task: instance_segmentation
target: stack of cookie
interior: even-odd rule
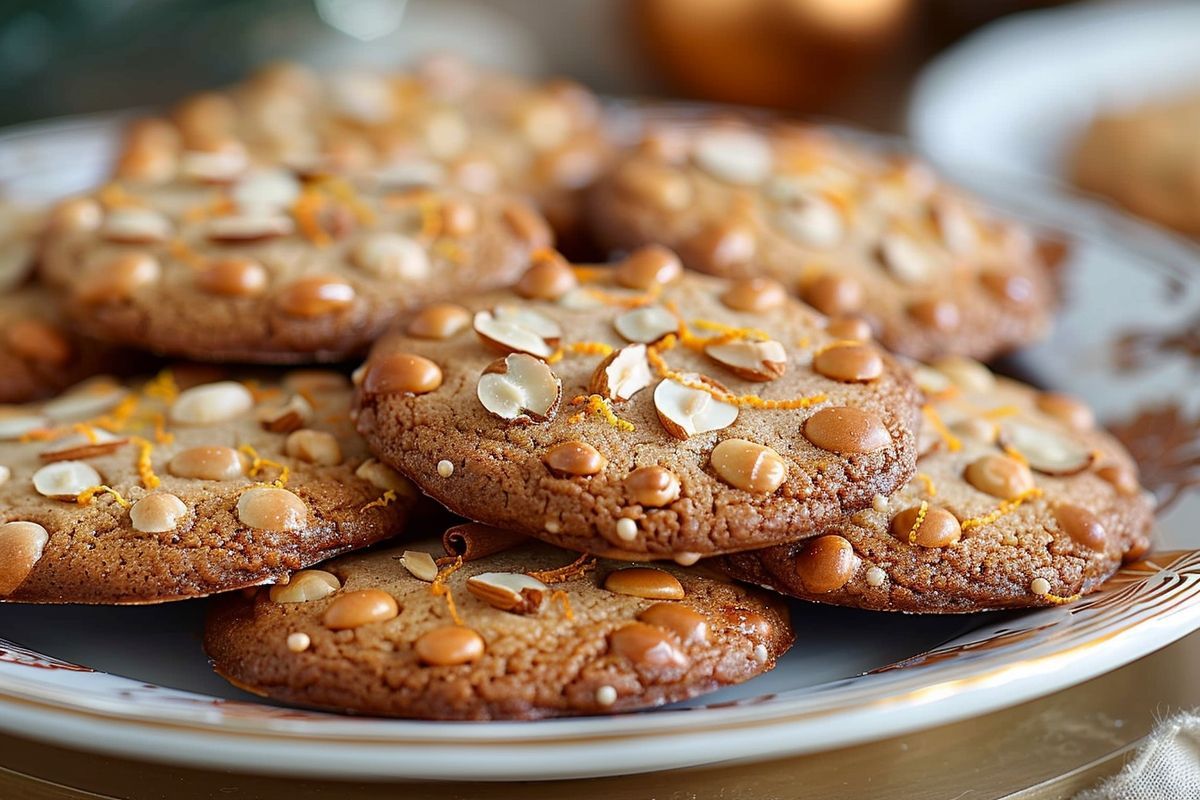
[[[635,145],[611,141],[595,98],[571,83],[531,84],[441,59],[410,73],[314,75],[297,67],[274,67],[229,90],[188,99],[170,117],[133,124],[111,183],[50,210],[36,238],[39,284],[10,280],[4,303],[51,308],[65,331],[56,350],[25,321],[0,316],[5,346],[31,368],[3,372],[0,389],[11,402],[80,377],[44,366],[76,337],[174,360],[138,378],[92,378],[46,401],[0,408],[0,598],[13,602],[146,603],[214,595],[204,642],[217,670],[237,686],[286,702],[344,711],[436,719],[532,718],[647,708],[746,680],[771,668],[794,640],[783,596],[887,611],[957,612],[1070,603],[1147,549],[1152,510],[1128,456],[1078,400],[996,376],[978,362],[1032,341],[1049,326],[1055,291],[1034,239],[1018,225],[992,217],[918,163],[867,151],[810,127],[660,123]],[[574,265],[551,246],[554,235],[580,253],[587,230],[615,259]]]

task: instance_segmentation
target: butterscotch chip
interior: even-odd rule
[[[292,575],[286,584],[272,586],[269,591],[270,600],[275,603],[291,603],[308,602],[321,599],[332,594],[342,588],[339,579],[331,573],[318,569],[300,570]]]
[[[649,290],[676,280],[682,273],[683,268],[680,259],[674,252],[657,245],[648,245],[635,251],[615,267],[615,278],[620,285],[634,289]]]
[[[317,595],[280,603],[278,598],[303,582],[298,573],[288,585],[250,594],[229,593],[212,604],[204,644],[220,675],[279,701],[379,715],[439,719],[522,719],[625,711],[656,706],[743,681],[770,668],[792,642],[784,604],[766,592],[677,567],[619,569],[622,563],[600,558],[593,569],[561,570],[576,554],[524,539],[495,553],[444,568],[433,584],[406,568],[405,558],[441,547],[439,542],[414,542],[415,551],[383,550],[339,558],[324,567],[343,581],[339,588],[319,581]],[[307,638],[304,659],[297,659],[287,639],[300,633]],[[619,578],[631,591],[611,591]],[[549,574],[558,575],[551,584],[538,579]],[[607,589],[596,576],[607,576]]]
[[[733,283],[720,298],[726,305],[735,310],[756,312],[769,310],[783,304],[787,296],[785,288],[779,282],[766,278],[750,278]]]
[[[96,378],[48,402],[8,408],[0,416],[0,434],[5,451],[0,500],[8,518],[33,525],[46,532],[35,559],[12,559],[11,575],[24,563],[27,573],[4,584],[4,544],[0,543],[0,599],[19,602],[146,603],[198,597],[287,579],[288,575],[337,553],[369,545],[400,532],[417,494],[410,484],[376,461],[375,470],[392,474],[389,481],[372,473],[367,446],[353,430],[348,407],[353,389],[342,375],[333,381],[314,372],[284,376],[246,376],[245,383],[212,369],[167,371],[151,379],[124,383]],[[291,391],[303,389],[311,416],[293,432],[263,427],[260,411],[277,409]],[[297,592],[304,584],[293,582],[286,591]]]
[[[13,321],[3,333],[9,350],[25,360],[42,363],[52,367],[61,366],[69,362],[73,354],[72,344],[66,334],[58,328],[38,319],[26,319]]]
[[[838,535],[825,535],[812,540],[803,545],[794,564],[798,579],[812,594],[823,594],[840,589],[851,579],[858,566],[858,560],[849,541]]]
[[[659,569],[642,567],[629,567],[612,572],[605,578],[604,587],[611,592],[638,597],[666,600],[679,600],[685,597],[684,589],[677,578],[670,573]]]
[[[60,225],[47,231],[42,262],[46,284],[61,299],[69,321],[88,335],[169,355],[216,361],[275,363],[337,361],[360,353],[400,316],[465,291],[510,284],[521,275],[538,245],[506,222],[511,200],[502,193],[472,194],[442,181],[418,192],[395,192],[382,177],[354,181],[330,176],[304,184],[289,170],[266,165],[243,168],[218,181],[184,174],[159,183],[118,183],[79,200],[100,205],[103,223],[98,227]],[[434,316],[411,324],[433,336],[450,336],[462,327],[451,315]],[[134,205],[105,208],[98,199],[120,197]]]
[[[730,575],[801,598],[861,608],[915,612],[971,612],[995,608],[1018,608],[1063,603],[1094,590],[1122,564],[1145,554],[1153,521],[1152,502],[1139,487],[1131,458],[1109,434],[1081,422],[1091,418],[1072,405],[1070,414],[1047,413],[1045,395],[1018,382],[996,377],[976,363],[949,358],[919,369],[923,383],[933,388],[941,378],[943,391],[931,391],[916,476],[902,489],[835,525],[830,532],[846,542],[861,563],[840,587],[818,592],[803,573],[812,566],[806,541],[721,558],[714,563]],[[1087,457],[1079,469],[1044,471],[1051,464],[1073,464],[1081,453]],[[1089,467],[1095,453],[1104,453],[1103,467]],[[999,427],[1018,434],[997,435]]]
[[[1042,393],[1037,400],[1037,407],[1045,413],[1065,423],[1072,428],[1083,431],[1092,429],[1095,425],[1095,416],[1091,409],[1077,399],[1068,395],[1060,393]]]
[[[556,300],[578,285],[578,283],[569,265],[556,253],[554,257],[538,260],[528,269],[515,286],[517,293],[526,298],[549,300]]]
[[[397,353],[372,363],[366,375],[363,387],[365,391],[376,393],[394,393],[423,394],[436,390],[442,383],[442,372],[436,363],[420,356],[403,353]]]
[[[0,597],[7,597],[13,594],[27,578],[43,555],[49,536],[45,528],[37,523],[24,521],[14,521],[0,525]]]
[[[873,336],[873,332],[869,323],[860,317],[840,317],[830,320],[826,329],[829,334],[842,340],[869,341]]]
[[[691,120],[672,124],[648,146],[627,149],[591,192],[592,227],[599,244],[622,253],[653,242],[678,250],[686,267],[730,278],[768,278],[795,292],[819,310],[834,317],[858,313],[870,321],[880,342],[889,350],[925,360],[954,352],[985,360],[1036,340],[1047,332],[1056,295],[1046,259],[1023,228],[998,217],[965,192],[944,183],[924,165],[884,153],[811,125]]]
[[[866,382],[874,380],[883,374],[884,364],[877,351],[866,345],[842,344],[825,348],[814,357],[813,366],[817,372],[831,379],[846,382]]]
[[[687,272],[661,284],[661,273],[642,290],[623,284],[614,269],[577,268],[581,285],[556,299],[525,297],[515,290],[458,298],[473,317],[476,334],[438,340],[397,333],[381,339],[365,366],[358,423],[379,456],[459,515],[581,551],[626,553],[628,558],[697,558],[811,536],[846,513],[870,506],[876,494],[892,492],[911,477],[918,392],[890,355],[873,349],[855,374],[862,382],[832,381],[814,368],[813,357],[838,341],[825,330],[825,321],[793,298],[742,310],[728,304],[731,283]],[[442,383],[432,398],[394,393],[371,378],[400,354],[439,364]],[[438,471],[442,460],[455,465],[450,481]],[[655,256],[655,270],[671,261]]]
[[[408,334],[419,338],[438,339],[446,339],[467,328],[471,323],[471,314],[460,306],[452,304],[435,304],[425,308],[410,321],[407,328]]]

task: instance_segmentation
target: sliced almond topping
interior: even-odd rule
[[[251,213],[214,218],[208,222],[206,233],[209,239],[217,242],[234,243],[260,241],[290,235],[295,231],[295,225],[292,219],[281,214]]]
[[[231,197],[240,209],[245,212],[260,214],[283,210],[291,207],[300,196],[302,187],[299,180],[289,171],[281,169],[268,169],[254,172],[238,181],[231,191]]]
[[[82,460],[112,453],[127,443],[129,439],[116,436],[103,429],[92,429],[90,435],[79,433],[52,442],[48,448],[40,453],[39,457],[45,461]]]
[[[261,427],[265,430],[277,433],[290,433],[304,426],[312,419],[314,412],[310,404],[303,396],[297,394],[291,396],[283,404],[260,409],[257,414]]]
[[[780,342],[772,340],[762,341],[738,340],[719,344],[708,345],[705,349],[707,355],[730,370],[743,379],[754,381],[768,381],[782,376],[786,370],[787,362],[786,350]]]
[[[44,414],[57,422],[67,422],[86,419],[103,414],[118,405],[128,394],[128,390],[116,384],[111,377],[97,377],[75,386],[66,393],[46,403],[41,409]]]
[[[103,237],[110,241],[124,243],[148,244],[162,242],[169,238],[172,232],[172,224],[165,215],[150,209],[132,207],[115,209],[107,215],[102,228]]]
[[[717,179],[736,184],[755,184],[767,179],[771,171],[773,160],[770,144],[765,137],[753,131],[736,129],[708,131],[697,138],[692,149],[693,158],[699,167]]]
[[[356,266],[372,276],[385,280],[418,281],[428,277],[431,269],[429,256],[424,246],[416,240],[398,233],[385,231],[369,233],[353,249],[353,260]]]
[[[612,400],[628,400],[639,391],[649,385],[652,379],[645,344],[632,344],[612,353],[598,366],[593,374],[589,388],[591,392]]]
[[[88,464],[78,461],[58,461],[42,467],[34,473],[32,478],[35,491],[46,497],[69,500],[73,500],[81,493],[90,488],[102,483],[99,473]]]
[[[738,407],[716,399],[708,392],[686,386],[674,380],[667,379],[660,382],[654,392],[655,407],[663,427],[674,437],[684,439],[697,434],[724,429],[733,423],[738,415]],[[682,377],[691,382],[715,384],[712,380],[697,374],[687,374]]]
[[[433,556],[427,552],[406,550],[399,559],[401,564],[417,579],[427,582],[432,582],[437,576],[439,571]]]
[[[524,353],[541,358],[550,357],[562,335],[561,329],[555,321],[535,311],[511,305],[501,305],[494,309],[476,312],[474,319],[474,328],[483,341],[494,348],[507,353]]]
[[[498,609],[517,614],[535,614],[541,609],[550,592],[549,588],[542,582],[528,575],[513,573],[483,573],[469,578],[466,583],[468,590],[472,595]]]
[[[774,216],[775,223],[785,235],[803,245],[821,250],[831,249],[840,244],[845,234],[845,227],[840,211],[830,203],[816,196],[810,196],[799,202],[792,203],[778,210]]]
[[[999,441],[1002,446],[1017,453],[1026,460],[1030,468],[1044,474],[1060,476],[1076,474],[1088,468],[1095,458],[1094,452],[1083,443],[1053,431],[1017,422],[1009,422],[1001,425]]]
[[[652,343],[679,329],[679,322],[675,316],[662,306],[652,305],[631,310],[623,313],[615,319],[614,326],[617,332],[628,341],[642,343]]]
[[[933,254],[921,246],[908,235],[894,232],[884,235],[879,244],[879,257],[883,264],[896,279],[905,284],[920,284],[929,282],[934,277],[935,269]]]
[[[545,362],[524,353],[514,353],[489,365],[480,379],[477,388],[477,395],[482,405],[491,413],[504,420],[520,422],[543,422],[553,417],[561,400],[562,382]]]
[[[46,427],[50,422],[47,418],[28,413],[24,413],[16,409],[0,408],[0,441],[7,441],[20,439],[24,435],[40,428]]]

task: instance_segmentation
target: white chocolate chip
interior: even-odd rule
[[[134,243],[145,244],[163,242],[171,236],[174,227],[165,215],[151,209],[131,207],[114,209],[108,213],[102,228],[102,234],[106,240],[122,243]]]
[[[499,573],[493,572],[479,574],[468,578],[466,584],[469,592],[474,596],[501,610],[521,614],[535,613],[540,610],[550,592],[548,587],[542,582],[528,575],[517,573]]]
[[[632,344],[615,352],[598,366],[591,380],[590,388],[592,392],[606,398],[621,401],[630,399],[639,391],[649,385],[652,378],[645,344]]]
[[[966,256],[976,251],[979,246],[979,231],[973,219],[959,203],[941,202],[934,205],[934,217],[942,238],[950,252],[958,256]]]
[[[553,416],[561,398],[562,386],[561,381],[546,363],[524,353],[514,353],[499,361],[493,363],[481,377],[477,387],[477,396],[484,408],[501,419],[513,421],[521,420],[541,422]]]
[[[378,488],[384,490],[391,490],[401,494],[410,494],[413,490],[411,484],[397,471],[373,458],[369,458],[358,467],[355,472],[356,477],[366,481]]]
[[[426,582],[432,582],[437,576],[439,571],[433,556],[427,552],[406,550],[399,559],[401,564],[413,577]]]
[[[866,571],[865,578],[867,584],[872,587],[878,587],[883,585],[887,577],[886,573],[878,567],[873,566]]]
[[[103,482],[99,474],[93,467],[83,462],[68,460],[55,462],[42,467],[35,472],[32,478],[34,487],[39,494],[52,498],[74,500],[80,493]]]
[[[769,652],[764,644],[759,643],[755,645],[753,652],[753,658],[760,663],[765,663],[769,657]]]
[[[290,457],[297,458],[305,462],[322,466],[333,466],[341,463],[343,458],[340,444],[334,435],[328,432],[308,429],[302,429],[290,433],[285,441],[285,453]]]
[[[551,519],[545,522],[543,528],[550,533],[559,533],[561,530],[561,524],[557,520]]]
[[[879,254],[884,265],[896,279],[905,284],[923,284],[933,279],[935,271],[934,255],[921,246],[911,237],[901,233],[894,232],[885,235],[880,242]]]
[[[845,227],[840,211],[830,203],[818,197],[810,196],[803,201],[785,206],[774,213],[774,222],[785,235],[803,245],[819,250],[829,250],[840,244],[845,234]]]
[[[443,459],[439,461],[436,468],[439,476],[444,478],[448,478],[452,476],[454,472],[454,465],[451,461]]]
[[[654,392],[655,408],[664,427],[672,436],[682,439],[698,434],[726,428],[736,420],[739,412],[737,406],[717,399],[706,391],[689,387],[670,379],[660,381]],[[681,376],[690,382],[703,383],[702,376],[694,374]]]
[[[616,528],[616,532],[618,536],[622,541],[629,542],[636,540],[638,533],[638,527],[635,521],[629,518],[622,518],[617,521]]]
[[[884,495],[876,493],[873,497],[872,502],[872,506],[875,511],[879,513],[886,513],[889,507],[889,499]]]
[[[569,290],[558,299],[558,305],[573,311],[591,311],[604,307],[604,301],[598,297],[593,289],[585,286],[579,286]]]
[[[307,633],[301,632],[294,632],[289,634],[286,640],[286,645],[289,651],[296,653],[304,652],[310,648],[311,644],[311,638]]]
[[[680,324],[678,319],[662,306],[650,305],[624,312],[614,320],[614,327],[619,334],[628,341],[642,343],[652,343],[667,335],[678,331]]]
[[[241,211],[251,214],[262,215],[289,209],[300,196],[302,187],[298,179],[289,171],[281,169],[265,169],[254,172],[240,180],[231,190],[232,199]]]
[[[180,393],[170,408],[169,414],[172,421],[183,424],[204,425],[228,421],[248,412],[254,405],[254,398],[250,391],[240,383],[229,381],[222,381],[189,388]]]
[[[597,704],[604,707],[612,706],[619,697],[615,688],[609,685],[603,685],[598,688],[595,693],[595,699]]]
[[[212,218],[207,224],[206,234],[209,239],[220,242],[253,242],[291,235],[295,229],[295,224],[290,217],[276,213],[260,213],[256,212]]]
[[[1035,595],[1040,596],[1044,596],[1050,593],[1051,585],[1049,581],[1042,577],[1037,577],[1032,580],[1030,584],[1030,591]]]
[[[10,479],[11,475],[11,471],[9,467],[0,464],[0,485],[2,485]]]
[[[184,502],[175,495],[164,492],[156,492],[139,499],[130,509],[130,518],[133,529],[145,533],[162,533],[172,531],[177,528],[179,520],[187,514],[188,510]]]
[[[772,340],[756,341],[743,339],[706,346],[705,352],[708,356],[729,369],[743,379],[757,381],[768,381],[782,376],[786,370],[787,362],[787,352],[780,342]]]
[[[185,179],[204,182],[223,183],[236,179],[248,167],[248,159],[244,148],[237,146],[214,151],[186,151],[180,156],[179,167],[180,176]]]
[[[429,256],[424,246],[414,239],[395,232],[376,232],[367,234],[353,249],[353,263],[367,273],[380,279],[392,281],[421,281],[429,276],[431,267]]]
[[[681,566],[687,567],[695,564],[701,559],[701,553],[689,552],[684,551],[675,555],[673,560]]]
[[[772,168],[773,158],[769,142],[759,134],[748,130],[728,129],[709,131],[699,136],[694,142],[692,155],[697,165],[714,177],[730,183],[750,185],[759,183],[768,177]]]

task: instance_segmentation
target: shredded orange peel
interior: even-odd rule
[[[446,584],[446,580],[454,573],[463,567],[464,559],[459,555],[450,565],[440,570],[430,585],[431,593],[436,597],[444,597],[451,617],[456,625],[463,626],[462,620],[458,613],[451,590]],[[441,561],[439,558],[439,566]]]
[[[913,525],[908,535],[908,542],[911,546],[917,544],[918,532],[925,520],[929,507],[929,502],[922,500],[918,512]]]
[[[136,465],[140,480],[144,488],[152,491],[162,483],[153,470],[152,462],[153,444],[149,441],[141,437],[133,437],[132,441],[139,449]]]
[[[548,585],[562,583],[583,575],[595,568],[597,562],[595,557],[589,553],[582,553],[578,558],[569,564],[554,569],[539,571],[530,571],[525,574]]]
[[[89,505],[93,498],[98,494],[107,494],[113,497],[116,503],[123,508],[127,509],[131,507],[132,503],[124,497],[116,490],[106,485],[97,485],[84,490],[76,496],[76,501],[78,505],[83,506]]]
[[[388,506],[397,499],[396,490],[388,489],[379,497],[363,506],[359,512],[364,512],[373,508],[382,508]]]
[[[570,424],[577,424],[590,414],[600,416],[610,425],[620,430],[627,431],[635,430],[634,424],[618,417],[612,409],[608,400],[598,394],[586,395],[580,395],[575,397],[570,401],[573,406],[586,406],[581,410],[567,419]]]
[[[828,397],[824,394],[820,394],[783,400],[766,399],[754,394],[737,395],[706,383],[694,380],[670,368],[660,353],[672,349],[678,341],[675,335],[669,334],[658,343],[647,348],[647,358],[659,376],[665,379],[672,380],[688,388],[705,392],[720,401],[740,407],[746,407],[764,410],[807,408],[826,401]]]
[[[237,449],[252,460],[247,472],[250,477],[257,477],[265,468],[275,468],[279,470],[279,474],[275,480],[268,482],[264,485],[280,488],[285,487],[290,476],[290,470],[288,466],[272,460],[260,457],[255,448],[248,444],[243,444]]]
[[[988,525],[992,523],[1016,509],[1026,502],[1041,496],[1044,491],[1038,487],[1034,487],[1013,498],[1003,502],[991,512],[983,516],[970,518],[962,521],[961,526],[963,531]]]
[[[957,452],[961,450],[962,446],[961,440],[952,433],[942,420],[936,408],[932,404],[927,404],[922,407],[922,412],[927,421],[930,425],[938,434],[951,452]]]

